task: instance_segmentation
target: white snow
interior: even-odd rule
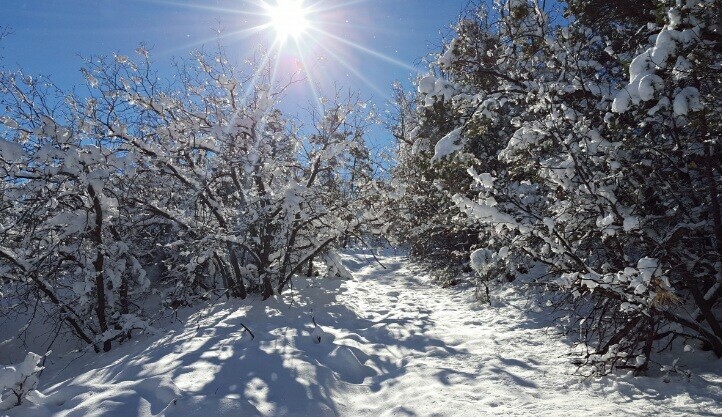
[[[643,101],[647,101],[652,100],[655,96],[655,92],[664,89],[664,82],[661,77],[655,74],[647,74],[640,79],[638,90],[639,98]]]
[[[22,381],[22,379],[33,374],[41,369],[38,365],[42,357],[34,353],[29,352],[22,363],[16,365],[2,366],[0,368],[0,390],[5,387],[10,387]]]
[[[694,87],[684,87],[675,97],[673,103],[673,110],[676,115],[687,115],[691,111],[702,110],[703,107],[700,100],[700,92]]]
[[[629,85],[617,92],[610,109],[617,114],[629,110],[630,104],[638,105],[640,101],[653,100],[655,93],[664,89],[664,80],[655,72],[667,67],[669,59],[674,58],[675,68],[679,60],[677,54],[681,49],[699,41],[699,27],[679,31],[672,28],[664,28],[654,37],[654,45],[635,57],[630,64],[629,71]],[[695,98],[688,86],[679,95],[679,113],[677,106],[677,98],[675,98],[675,114],[680,115],[687,114],[686,102]],[[678,73],[684,70],[684,57],[682,59]],[[699,108],[699,93],[697,93],[695,105]],[[673,19],[672,27],[676,26]]]
[[[435,86],[436,78],[432,76],[426,76],[419,81],[418,86],[418,91],[423,94],[429,94],[433,93]]]
[[[457,43],[457,39],[453,39],[446,48],[446,51],[439,57],[438,62],[441,67],[446,68],[451,68],[455,60],[456,60],[455,49]]]
[[[434,104],[438,98],[446,101],[450,101],[454,97],[457,92],[455,86],[451,83],[441,78],[437,78],[431,75],[428,75],[419,80],[417,89],[419,93],[426,95],[425,105],[430,106]]]
[[[634,216],[628,216],[630,217],[625,217],[623,223],[623,228],[625,232],[628,232],[637,229],[639,229],[640,225],[640,221],[638,217]]]
[[[37,373],[43,369],[39,364],[43,357],[32,352],[28,352],[23,362],[16,365],[0,366],[0,401],[0,410],[2,410],[16,404],[17,400],[17,395],[24,399],[29,391],[32,391],[36,387],[38,382]]]
[[[0,159],[10,162],[14,162],[22,158],[25,154],[22,146],[16,143],[0,139]]]
[[[481,248],[482,249],[477,249],[470,254],[470,263],[472,268],[477,271],[482,271],[486,265],[488,265],[492,261],[493,254],[490,250]]]
[[[364,251],[343,254],[340,259],[353,276],[351,280],[328,278],[296,279],[293,291],[269,300],[219,301],[163,334],[136,337],[105,355],[87,354],[78,359],[49,356],[38,392],[30,395],[25,404],[7,411],[11,417],[76,417],[286,416],[303,417],[343,416],[356,417],[409,416],[576,416],[580,415],[673,416],[722,414],[722,364],[705,353],[693,354],[705,362],[686,364],[692,378],[674,378],[666,384],[661,377],[615,375],[599,379],[583,379],[573,375],[569,346],[554,329],[547,313],[531,303],[518,287],[507,286],[492,293],[493,307],[475,302],[470,285],[443,289],[430,283],[426,272],[391,251],[378,255],[383,267]],[[655,261],[645,258],[638,268],[651,268]],[[683,364],[687,348],[673,352]],[[241,323],[254,333],[253,339]]]
[[[463,148],[465,140],[462,134],[463,126],[452,131],[439,140],[435,146],[435,153],[431,161],[437,161]]]
[[[682,22],[682,18],[680,10],[675,8],[670,8],[667,13],[670,27],[675,28]]]

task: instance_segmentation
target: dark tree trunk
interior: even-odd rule
[[[103,212],[100,200],[93,187],[89,185],[87,189],[92,201],[95,214],[95,226],[92,236],[93,240],[96,245],[97,254],[93,265],[95,272],[96,300],[96,312],[101,334],[107,332],[108,328],[106,312],[105,282],[104,275],[104,265],[103,232]],[[111,340],[105,340],[103,344],[103,351],[108,352],[111,348]]]
[[[232,291],[232,295],[239,298],[244,299],[247,297],[247,293],[245,285],[243,281],[243,277],[240,269],[240,265],[236,254],[234,249],[231,243],[227,243],[227,248],[229,252],[229,258],[235,279],[231,279]]]
[[[310,277],[312,276],[314,271],[313,264],[313,257],[311,257],[308,262],[307,276]]]

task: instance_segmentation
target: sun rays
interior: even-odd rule
[[[368,26],[374,23],[359,24],[353,13],[371,0],[349,0],[345,1],[321,0],[241,0],[231,7],[229,2],[221,2],[222,7],[208,6],[199,1],[189,2],[174,0],[145,0],[171,7],[191,9],[194,13],[223,16],[223,23],[218,32],[206,38],[178,45],[174,50],[192,49],[204,45],[218,43],[228,50],[237,48],[239,54],[250,46],[262,46],[264,57],[255,67],[254,84],[271,83],[289,83],[292,79],[297,86],[299,74],[304,80],[305,90],[318,103],[329,85],[343,77],[353,77],[363,87],[384,100],[389,100],[389,86],[374,84],[366,69],[391,65],[415,75],[419,71],[414,66],[369,47],[368,35],[374,28]],[[246,96],[254,90],[255,85],[248,88]]]
[[[352,0],[344,2],[337,2],[329,0],[317,0],[313,2],[300,0],[265,0],[260,3],[266,14],[266,30],[275,32],[275,38],[271,52],[279,61],[283,56],[292,56],[299,64],[309,90],[316,103],[320,103],[323,89],[321,85],[329,80],[335,80],[342,76],[350,74],[369,90],[384,100],[390,100],[389,86],[376,85],[364,71],[363,67],[382,64],[377,61],[383,61],[383,65],[390,64],[401,69],[408,70],[410,74],[418,74],[418,69],[409,64],[364,45],[363,35],[373,28],[350,23],[347,9],[367,2],[370,0]],[[283,66],[277,66],[277,71]],[[275,73],[272,78],[278,78]]]
[[[304,4],[303,0],[278,0],[275,4],[268,5],[267,11],[270,24],[281,42],[284,42],[290,38],[299,39],[309,29],[310,25],[308,19],[308,15],[310,11]]]

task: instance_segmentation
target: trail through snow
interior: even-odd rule
[[[708,362],[707,368],[693,369],[692,379],[665,383],[659,378],[634,378],[624,375],[586,381],[573,375],[568,346],[549,328],[543,312],[536,312],[511,286],[497,294],[494,307],[477,305],[469,288],[442,289],[429,283],[426,274],[399,255],[388,253],[379,258],[385,269],[364,252],[352,252],[341,257],[354,276],[353,280],[327,279],[296,279],[294,291],[269,301],[228,301],[191,316],[187,322],[162,335],[137,339],[99,358],[87,356],[69,363],[65,358],[56,358],[41,381],[40,392],[32,394],[30,403],[7,411],[10,416],[63,417],[297,416],[302,417],[347,416],[360,417],[399,416],[546,416],[609,415],[722,416],[722,370],[719,361]],[[254,332],[252,339],[241,323]]]

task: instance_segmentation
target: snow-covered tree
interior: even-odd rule
[[[147,51],[141,47],[136,60],[124,55],[90,58],[83,69],[88,91],[81,95],[62,93],[46,79],[35,79],[22,73],[2,73],[0,80],[0,103],[6,110],[0,121],[0,170],[3,180],[0,198],[0,276],[13,304],[4,313],[30,308],[40,309],[63,329],[68,329],[84,343],[108,351],[114,341],[121,341],[147,326],[139,302],[156,293],[165,307],[176,308],[216,292],[242,298],[255,291],[267,298],[287,287],[292,277],[314,258],[328,262],[330,271],[344,272],[330,251],[365,221],[346,193],[350,185],[367,187],[371,179],[359,176],[368,153],[363,140],[369,110],[355,96],[326,102],[315,119],[314,134],[302,135],[297,121],[287,120],[275,107],[284,86],[273,86],[262,72],[241,73],[230,65],[223,54],[194,54],[194,62],[179,62],[173,83],[164,83],[154,71]]]
[[[470,224],[458,209],[452,204],[453,193],[468,193],[472,180],[466,173],[466,164],[475,157],[471,154],[464,154],[465,160],[432,160],[434,148],[443,138],[447,139],[457,133],[460,123],[452,111],[451,97],[455,92],[455,86],[449,81],[428,76],[418,80],[417,92],[405,93],[400,85],[395,86],[395,116],[390,123],[396,139],[394,166],[391,171],[391,179],[388,184],[390,188],[384,198],[391,209],[386,210],[387,232],[393,241],[409,246],[410,253],[415,259],[429,263],[435,267],[444,267],[453,258],[455,267],[465,263],[466,254],[476,241],[479,229]]]
[[[533,261],[548,266],[546,283],[566,306],[574,306],[574,324],[591,348],[587,356],[603,373],[609,366],[646,370],[655,346],[668,346],[675,338],[695,339],[702,347],[722,356],[722,332],[720,327],[721,223],[718,188],[722,179],[719,163],[719,98],[720,72],[719,5],[716,1],[660,2],[650,14],[635,13],[626,18],[618,2],[607,3],[609,26],[594,25],[589,2],[570,2],[565,23],[555,26],[549,12],[533,1],[498,1],[493,9],[459,21],[456,35],[433,66],[437,74],[419,80],[418,86],[426,108],[438,100],[437,86],[453,85],[446,101],[453,131],[437,141],[430,163],[447,160],[462,164],[475,184],[475,196],[446,187],[458,208],[477,221],[481,233],[469,260],[484,284],[490,279],[511,278]],[[619,33],[647,33],[647,39],[620,41]]]

